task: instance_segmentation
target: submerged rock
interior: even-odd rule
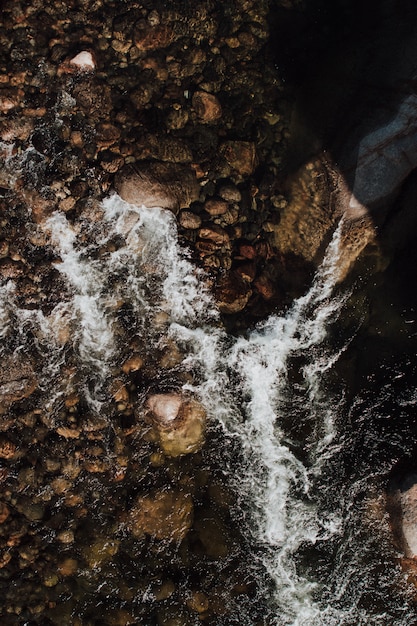
[[[199,198],[199,187],[193,170],[188,166],[172,163],[154,162],[150,163],[142,162],[132,166],[127,166],[118,173],[115,180],[115,188],[122,199],[129,203],[139,206],[144,205],[149,208],[156,207],[164,208],[176,211],[181,208],[188,208],[190,204]]]
[[[144,535],[149,535],[161,540],[180,541],[187,535],[192,523],[193,506],[190,494],[175,490],[158,491],[150,495],[138,497],[128,516],[128,525],[133,535],[140,538]]]
[[[149,397],[147,403],[149,411],[148,415],[157,433],[159,444],[166,455],[176,457],[196,452],[203,446],[205,439],[206,411],[202,405],[194,399],[175,393],[168,394],[156,394]]]
[[[38,383],[35,373],[29,361],[24,360],[20,357],[9,356],[3,359],[2,369],[0,373],[0,414],[5,413],[10,407],[14,403],[30,396],[36,390]]]

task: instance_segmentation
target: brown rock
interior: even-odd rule
[[[120,136],[120,130],[115,126],[107,122],[103,123],[100,123],[97,127],[95,140],[98,147],[101,148],[105,148],[109,147],[119,140]]]
[[[128,516],[128,523],[133,536],[140,537],[146,534],[161,540],[165,540],[178,542],[184,539],[190,528],[192,523],[193,503],[190,495],[177,490],[158,491],[152,495],[139,497],[136,501]]]
[[[228,202],[234,202],[238,203],[241,199],[241,194],[239,190],[235,185],[231,184],[225,184],[220,187],[219,192],[220,197]]]
[[[0,113],[6,114],[20,105],[23,99],[24,95],[23,90],[16,88],[2,88],[0,91]]]
[[[228,163],[236,172],[243,176],[252,174],[257,166],[257,157],[255,145],[253,142],[238,141],[227,141],[221,145],[220,150]]]
[[[156,394],[148,397],[147,404],[149,410],[148,418],[154,426],[157,433],[159,443],[163,451],[167,456],[176,457],[196,452],[204,445],[205,437],[206,413],[204,407],[196,400],[174,393],[168,394]]]
[[[149,51],[167,47],[176,39],[176,35],[172,26],[168,24],[158,24],[152,25],[146,20],[139,20],[135,26],[133,37],[134,42],[137,48],[141,51]]]
[[[138,354],[134,354],[126,360],[123,364],[121,369],[125,374],[129,374],[131,372],[137,371],[141,369],[143,366],[143,359]]]
[[[192,105],[200,121],[204,123],[212,123],[218,121],[222,115],[222,109],[219,101],[213,94],[202,91],[196,91],[192,98]]]
[[[17,357],[11,356],[3,358],[2,368],[0,372],[0,414],[5,413],[12,404],[29,396],[37,389],[38,382],[32,367],[29,361],[23,359],[23,357]]]
[[[59,562],[58,567],[58,574],[64,577],[71,576],[77,572],[78,568],[78,563],[75,559],[71,558],[66,558]]]
[[[246,262],[248,263],[243,263],[236,268],[235,270],[243,280],[247,282],[251,282],[255,279],[256,273],[256,267],[254,263]]]
[[[193,230],[198,229],[201,225],[202,221],[200,216],[190,211],[182,210],[179,215],[178,221],[182,227],[186,229]]]
[[[215,291],[215,295],[220,311],[227,314],[233,314],[242,311],[247,304],[252,294],[252,290],[246,281],[245,281],[235,272],[233,271],[220,279]]]
[[[221,246],[230,242],[230,238],[227,232],[221,227],[215,224],[205,227],[201,228],[198,234],[201,239],[208,240],[218,246]]]
[[[148,135],[144,138],[143,147],[139,150],[141,158],[150,158],[164,162],[175,163],[191,163],[193,159],[192,152],[188,144],[177,138],[166,136]]]
[[[17,447],[15,443],[3,435],[0,438],[0,459],[12,459],[17,451]]]
[[[255,248],[250,244],[246,243],[242,243],[239,247],[239,255],[247,259],[248,259],[252,260],[256,258],[257,254]]]
[[[289,183],[289,203],[281,213],[279,224],[275,226],[273,243],[278,250],[284,254],[292,253],[308,261],[319,262],[318,254],[322,251],[323,243],[335,226],[336,222],[335,208],[331,203],[331,186],[326,163],[320,156],[302,166]]]
[[[228,205],[227,201],[214,199],[213,198],[206,201],[204,205],[204,208],[209,215],[213,217],[223,215],[228,212]]]
[[[6,503],[2,502],[0,504],[0,524],[3,524],[8,518],[10,514],[10,510]]]
[[[57,431],[58,434],[66,439],[78,439],[81,433],[81,428],[59,427],[58,426]]]
[[[140,206],[144,205],[150,208],[155,207],[167,208],[176,211],[180,208],[186,208],[199,197],[199,187],[193,170],[186,166],[158,162],[148,163],[143,162],[132,166],[126,166],[116,175],[115,184],[116,190],[124,201]]]
[[[265,274],[261,274],[253,283],[258,293],[266,300],[270,300],[274,296],[275,292],[274,286],[269,278]]]

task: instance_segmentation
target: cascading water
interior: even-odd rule
[[[401,596],[383,605],[362,602],[366,587],[377,583],[366,570],[384,559],[389,565],[388,575],[379,582],[387,595],[397,570],[387,548],[371,557],[359,522],[350,523],[356,485],[346,485],[344,491],[335,476],[328,476],[329,468],[334,468],[344,440],[338,429],[341,401],[328,386],[328,374],[347,344],[333,345],[327,333],[342,311],[349,294],[334,295],[342,225],[335,232],[324,261],[308,293],[297,300],[285,315],[273,315],[245,337],[232,337],[223,330],[202,273],[195,268],[178,245],[174,216],[169,212],[130,205],[114,195],[103,202],[101,218],[96,222],[81,221],[75,226],[59,211],[39,225],[64,285],[62,300],[46,313],[36,308],[26,309],[15,302],[13,279],[4,283],[0,311],[1,329],[5,349],[47,355],[38,374],[52,418],[59,413],[61,398],[73,384],[93,412],[106,415],[109,423],[113,422],[108,391],[116,364],[121,361],[127,335],[135,337],[138,345],[150,357],[173,341],[184,356],[160,381],[155,369],[155,381],[146,384],[176,386],[198,397],[207,410],[211,428],[221,430],[226,449],[229,441],[237,454],[219,454],[225,481],[238,496],[232,514],[250,548],[254,570],[260,578],[258,595],[269,606],[266,624],[302,626],[325,626],[369,624],[406,626],[414,616]],[[382,520],[371,529],[384,545],[387,524]],[[61,373],[73,365],[77,366],[76,383]],[[251,618],[242,610],[239,623],[252,626]],[[12,333],[24,323],[18,347]],[[358,582],[355,570],[360,564],[364,580]],[[146,386],[136,394],[146,394]]]

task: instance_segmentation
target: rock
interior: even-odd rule
[[[205,202],[204,207],[205,211],[211,216],[214,217],[226,214],[228,210],[228,203],[225,201],[212,198]]]
[[[219,101],[213,94],[202,91],[197,91],[193,94],[192,101],[192,105],[198,117],[202,123],[212,123],[218,121],[222,115],[222,109]]]
[[[77,68],[81,71],[94,71],[96,67],[96,64],[93,57],[92,53],[88,51],[82,51],[79,53],[68,62]]]
[[[8,518],[10,514],[10,510],[6,503],[2,502],[0,502],[0,524],[3,524]]]
[[[19,106],[23,102],[24,94],[23,90],[16,88],[0,88],[0,112],[4,114],[8,113]]]
[[[417,128],[415,122],[417,111],[417,95],[413,93],[405,98],[397,107],[395,116],[385,124],[365,135],[360,142],[353,182],[352,194],[347,211],[347,216],[352,218],[361,217],[366,214],[368,208],[392,197],[408,175],[417,166]]]
[[[211,224],[210,226],[207,226],[200,229],[198,234],[201,239],[207,240],[213,243],[217,246],[221,246],[230,243],[230,238],[226,230],[219,226],[215,224]]]
[[[228,202],[235,203],[239,203],[241,200],[241,194],[239,190],[235,185],[229,184],[225,184],[220,187],[219,192],[220,197]]]
[[[169,46],[176,38],[176,34],[172,26],[168,24],[157,24],[151,25],[148,21],[143,19],[138,21],[135,26],[133,36],[133,40],[136,47],[141,51],[152,51]]]
[[[64,577],[71,576],[77,572],[78,568],[78,563],[75,559],[71,558],[65,558],[59,562],[58,567],[58,574]]]
[[[267,275],[263,273],[255,280],[253,284],[259,294],[266,300],[270,300],[275,294],[275,289],[273,283]]]
[[[138,354],[134,354],[126,360],[123,364],[121,370],[126,374],[140,370],[143,366],[143,359]]]
[[[38,383],[35,373],[30,362],[22,357],[13,355],[8,357],[3,358],[2,368],[0,372],[0,414],[5,413],[11,406],[14,403],[30,396],[36,390]]]
[[[144,535],[149,535],[157,539],[178,542],[182,541],[188,532],[192,524],[193,510],[192,498],[189,494],[178,490],[169,489],[156,492],[150,495],[142,496],[138,497],[134,505],[128,515],[128,525],[133,535],[140,538]]]
[[[175,211],[181,208],[188,208],[190,204],[199,198],[199,186],[193,170],[183,165],[157,162],[149,163],[144,162],[131,166],[126,166],[116,175],[115,187],[122,199],[129,203],[140,206],[144,205],[149,208],[156,207],[166,208]]]
[[[202,221],[200,216],[190,211],[182,210],[179,215],[178,221],[181,226],[186,229],[193,230],[198,229],[201,225]]]
[[[323,157],[319,156],[302,166],[289,183],[289,203],[280,214],[281,219],[275,227],[273,235],[273,243],[281,254],[291,253],[316,264],[320,264],[326,243],[329,239],[341,214],[337,206],[331,202],[331,194],[333,190],[329,175],[331,167]]]
[[[209,601],[207,597],[203,592],[199,591],[193,591],[187,601],[187,605],[189,609],[200,614],[205,613],[209,608]]]
[[[172,457],[176,457],[196,452],[204,445],[205,437],[206,413],[204,407],[194,399],[175,393],[168,394],[156,394],[149,397],[147,401],[148,413],[148,418],[153,425],[157,433],[160,445],[165,454]]]
[[[220,151],[223,155],[228,163],[236,172],[242,176],[252,175],[256,168],[258,162],[255,145],[253,142],[239,141],[226,141],[220,145]]]
[[[146,135],[142,143],[143,147],[139,151],[141,159],[145,158],[149,158],[164,162],[173,163],[180,163],[187,164],[193,161],[192,151],[187,143],[180,139],[169,136]]]
[[[241,278],[238,273],[233,271],[220,278],[215,290],[215,295],[220,311],[227,314],[234,314],[243,310],[247,304],[252,294],[252,291],[248,283]]]
[[[86,547],[84,550],[84,557],[90,569],[100,568],[112,560],[112,558],[118,553],[120,541],[116,540],[110,540],[106,537],[102,536],[95,539],[91,546]]]

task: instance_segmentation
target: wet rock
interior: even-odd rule
[[[271,280],[266,273],[262,273],[254,282],[253,284],[257,292],[261,295],[264,300],[270,300],[275,294],[275,289],[273,284]]]
[[[241,176],[247,176],[253,174],[256,168],[258,161],[255,145],[253,142],[239,141],[225,141],[220,147],[220,151],[223,155],[231,167]]]
[[[195,400],[176,393],[168,394],[154,394],[147,399],[148,417],[156,430],[160,446],[166,455],[175,457],[196,452],[204,445],[205,437],[206,413],[204,407]]]
[[[141,51],[152,51],[169,46],[176,38],[176,34],[172,25],[161,23],[151,25],[148,20],[139,20],[135,25],[133,36],[134,45]]]
[[[150,158],[164,162],[173,163],[192,163],[193,157],[191,149],[187,143],[180,139],[168,136],[147,135],[142,141],[143,147],[139,151],[139,155],[141,159]]]
[[[275,246],[282,253],[292,253],[308,261],[319,263],[327,242],[337,222],[338,209],[331,201],[332,186],[326,161],[320,155],[304,165],[293,178],[289,185],[289,202],[285,209],[281,211],[279,224],[274,226],[273,241]]]
[[[248,283],[241,278],[237,272],[233,271],[220,278],[214,292],[220,311],[227,314],[234,314],[243,310],[247,304],[252,294],[252,291]]]
[[[24,97],[24,93],[23,90],[16,88],[0,88],[0,113],[6,114],[10,112],[21,105]]]
[[[184,539],[190,528],[192,523],[193,506],[191,496],[181,491],[168,489],[165,491],[161,491],[145,496],[141,496],[137,499],[128,516],[128,525],[133,535],[140,538],[144,535],[149,535],[157,539],[178,542]]]
[[[82,51],[79,53],[69,61],[70,64],[76,67],[81,71],[94,71],[96,64],[93,57],[92,53],[88,51]]]
[[[199,614],[205,613],[209,608],[209,601],[207,597],[203,592],[199,591],[193,591],[187,601],[187,605],[190,610],[198,613]]]
[[[150,208],[157,207],[165,208],[175,211],[181,208],[188,208],[190,204],[199,198],[199,187],[193,170],[186,166],[156,162],[152,163],[143,162],[132,166],[126,166],[116,175],[115,186],[116,190],[125,202],[140,206],[144,205]]]
[[[226,230],[216,224],[212,224],[212,225],[201,228],[198,233],[200,238],[207,240],[213,243],[217,246],[221,246],[229,243],[230,238]]]
[[[156,601],[159,602],[167,599],[172,596],[176,589],[174,582],[172,580],[168,579],[153,589],[153,593]]]
[[[185,229],[194,230],[198,229],[201,225],[202,221],[200,216],[190,211],[184,210],[180,212],[178,219],[180,225]]]
[[[6,503],[2,502],[0,502],[0,524],[2,524],[8,519],[10,514],[10,510]]]
[[[218,121],[222,115],[222,109],[217,97],[210,93],[202,91],[197,91],[193,94],[192,101],[192,105],[198,117],[202,123],[213,123]]]
[[[123,364],[121,370],[126,374],[140,370],[143,366],[143,360],[140,355],[136,354],[134,354],[126,360]]]
[[[109,539],[106,537],[97,537],[92,545],[85,548],[83,555],[90,569],[100,568],[112,560],[119,550],[119,541]]]
[[[228,212],[228,206],[229,206],[227,202],[223,200],[218,200],[211,198],[205,202],[204,207],[205,211],[211,216],[214,217],[218,216],[223,215]]]
[[[230,184],[225,184],[220,187],[219,192],[219,196],[224,200],[228,202],[239,203],[241,200],[241,193],[238,188],[234,185]]]
[[[78,563],[76,559],[68,557],[60,561],[58,565],[58,574],[63,577],[71,576],[77,573],[78,567]]]
[[[0,414],[5,413],[13,403],[28,397],[36,390],[38,383],[34,370],[30,362],[19,356],[11,356],[3,358],[2,368],[0,372]]]

